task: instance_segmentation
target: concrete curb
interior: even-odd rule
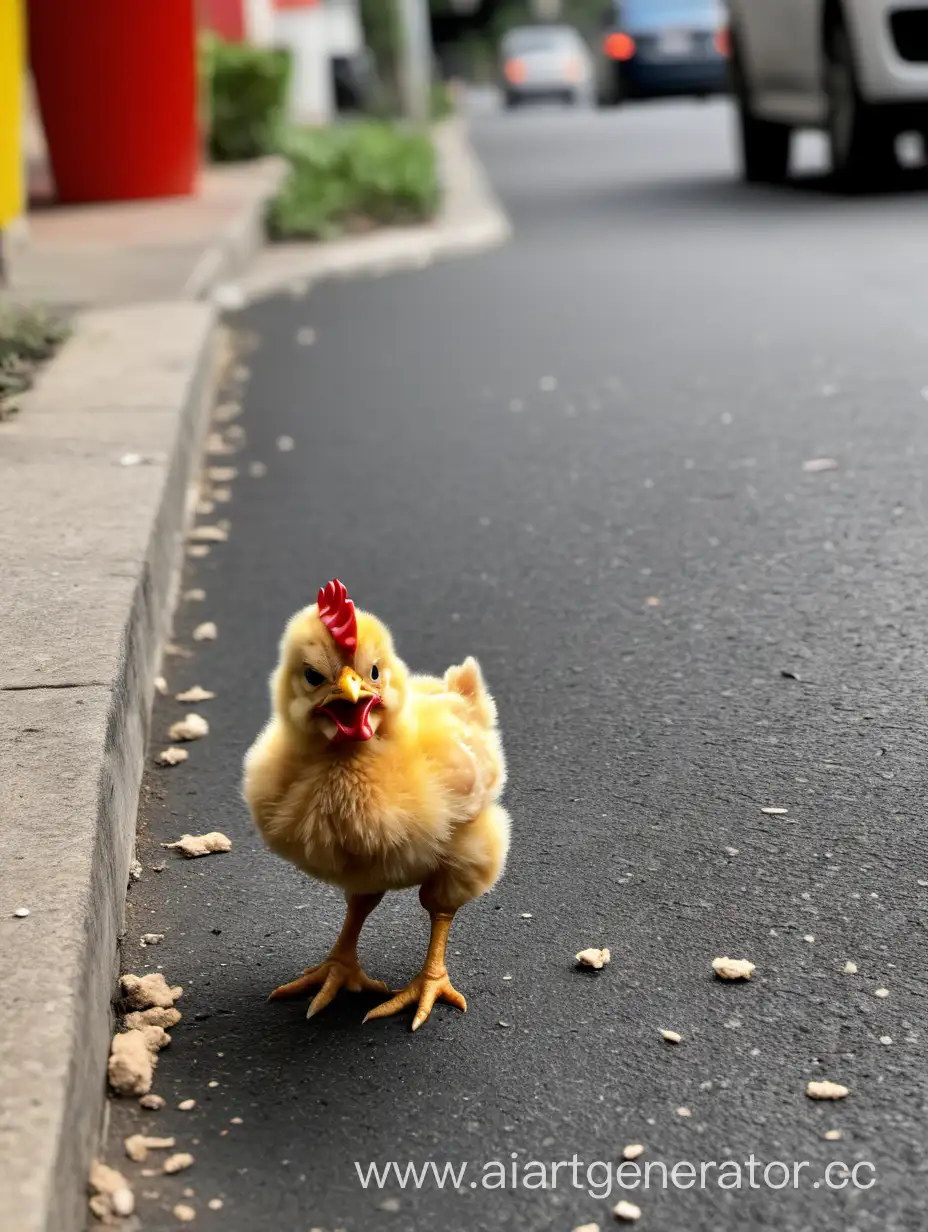
[[[217,314],[208,304],[175,302],[90,312],[76,317],[74,335],[25,400],[18,419],[0,426],[0,623],[0,760],[5,768],[0,806],[0,1033],[0,1178],[4,1226],[19,1232],[78,1232],[86,1226],[86,1177],[102,1124],[113,990],[156,666],[168,624],[183,543],[188,490],[196,477],[218,357]],[[17,908],[29,908],[28,918],[14,918]]]
[[[337,240],[324,244],[290,242],[265,248],[238,285],[246,301],[258,301],[296,283],[311,284],[326,278],[388,273],[397,269],[422,268],[439,259],[464,256],[503,244],[511,234],[510,223],[469,140],[466,122],[458,116],[435,126],[434,136],[444,190],[443,204],[437,219],[430,224],[403,228],[391,228],[368,235]]]

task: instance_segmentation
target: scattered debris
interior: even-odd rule
[[[93,1214],[104,1223],[112,1222],[113,1217],[124,1218],[133,1214],[135,1207],[134,1194],[126,1179],[116,1170],[98,1161],[94,1161],[91,1167],[89,1179],[90,1188],[94,1191],[88,1203]]]
[[[226,441],[220,432],[209,432],[205,445],[205,452],[212,456],[221,456],[230,454],[235,451]]]
[[[207,516],[213,513],[215,509],[215,505],[213,501],[205,498],[198,501],[195,510],[196,513],[201,516]]]
[[[630,1144],[624,1147],[622,1153],[623,1160],[634,1160],[640,1157],[644,1153],[645,1149],[644,1144]]]
[[[243,1118],[238,1116],[230,1118],[230,1124],[234,1124],[238,1125],[243,1124]]]
[[[207,1203],[208,1208],[211,1210],[217,1211],[222,1209],[224,1204],[222,1198],[211,1198]]]
[[[645,605],[651,607],[659,607],[661,603],[660,597],[651,595],[645,599]]]
[[[543,376],[539,381],[539,389],[544,392],[552,392],[557,389],[558,383],[556,378],[552,376]]]
[[[144,1010],[129,1013],[124,1017],[125,1025],[131,1029],[140,1029],[151,1026],[157,1026],[164,1030],[172,1029],[182,1018],[181,1012],[172,1006],[154,1006]]]
[[[877,998],[884,999],[889,997],[890,993],[888,989],[884,987],[882,987],[875,990],[874,994]]]
[[[147,1158],[149,1150],[164,1150],[173,1148],[175,1144],[175,1138],[171,1137],[160,1138],[147,1136],[142,1134],[134,1134],[124,1140],[124,1147],[127,1157],[136,1162],[143,1162]]]
[[[815,941],[815,936],[812,934],[806,934],[803,938],[804,941],[812,945]]]
[[[194,641],[211,641],[216,640],[218,633],[217,624],[211,620],[198,624],[195,628],[192,635]]]
[[[677,1032],[672,1030],[662,1029],[660,1033],[665,1040],[673,1044],[678,1044],[682,1042],[682,1036]]]
[[[177,1104],[178,1110],[185,1111],[191,1111],[196,1105],[196,1100],[191,1098],[192,1099],[186,1099]]]
[[[170,642],[165,645],[164,650],[165,655],[183,658],[190,658],[192,654],[191,651],[173,642]]]
[[[749,980],[755,969],[755,964],[745,959],[733,959],[727,956],[714,958],[711,966],[718,978],[728,981]]]
[[[626,1200],[621,1200],[613,1209],[613,1215],[618,1220],[626,1222],[633,1222],[639,1220],[642,1213],[640,1207]]]
[[[572,1232],[601,1232],[600,1225],[596,1223],[589,1223],[587,1224],[581,1225],[573,1229]]]
[[[166,1101],[162,1096],[153,1093],[149,1093],[142,1096],[138,1101],[141,1107],[149,1111],[160,1110],[165,1107]]]
[[[162,1171],[166,1174],[174,1174],[185,1170],[192,1166],[194,1162],[194,1158],[191,1154],[181,1152],[170,1156],[164,1162]]]
[[[881,1045],[888,1046],[893,1044],[892,1036],[884,1035],[878,1038]]]
[[[676,1109],[676,1114],[681,1117],[688,1118],[692,1116],[691,1109],[685,1106],[681,1106]]]
[[[836,1100],[845,1098],[849,1093],[849,1088],[840,1084],[829,1081],[809,1081],[805,1092],[809,1098],[817,1100]]]
[[[235,479],[238,475],[238,468],[230,466],[211,466],[207,468],[206,474],[211,481],[215,483],[222,484],[228,483]]]
[[[135,859],[130,863],[129,874],[130,882],[136,882],[141,879],[143,870],[141,862],[137,859]]]
[[[155,933],[145,933],[140,938],[140,943],[143,947],[159,945],[164,938],[165,934]]]
[[[156,1060],[156,1050],[150,1047],[145,1029],[131,1029],[113,1036],[108,1064],[108,1079],[111,1087],[120,1095],[143,1095],[150,1091]]]
[[[514,398],[510,400],[509,407],[510,411],[514,413],[521,413],[524,409],[524,402],[522,399]]]
[[[858,974],[858,968],[857,964],[851,961],[847,961],[843,968],[843,973],[848,974]]]
[[[802,470],[806,473],[816,473],[836,470],[839,469],[839,464],[836,459],[824,457],[805,460],[802,464]]]
[[[252,461],[249,466],[249,476],[257,478],[264,477],[267,473],[267,465],[261,461]]]
[[[600,970],[611,961],[611,954],[609,948],[588,948],[578,952],[575,956],[576,962],[583,967],[591,969]]]
[[[172,1212],[175,1218],[180,1222],[190,1223],[194,1221],[196,1217],[195,1209],[187,1204],[181,1203],[177,1203],[173,1208]]]
[[[211,550],[208,544],[194,543],[187,547],[187,555],[192,558],[204,558],[209,555]]]
[[[401,1209],[399,1200],[395,1198],[385,1198],[379,1205],[379,1209],[391,1213],[396,1213]]]
[[[797,682],[801,681],[801,677],[794,671],[786,669],[781,669],[780,674],[781,678],[797,681]]]
[[[164,676],[158,675],[154,681],[154,688],[159,694],[164,695],[168,692],[168,685]]]
[[[189,689],[175,695],[175,700],[185,703],[193,703],[215,699],[216,695],[214,692],[207,690],[197,684]]]
[[[297,333],[296,338],[297,343],[302,346],[310,346],[314,344],[316,340],[316,331],[310,327],[301,328]]]
[[[825,1140],[832,1141],[840,1141],[843,1137],[843,1131],[836,1129],[832,1129],[825,1132],[823,1136]]]
[[[533,918],[533,914],[529,912],[520,912],[520,918],[525,919],[529,919]]]
[[[763,807],[759,810],[764,814],[769,815],[784,815],[788,813],[788,809],[783,807]]]
[[[230,488],[226,487],[218,487],[213,489],[212,496],[215,502],[220,503],[228,503],[231,499],[232,494]]]
[[[278,437],[276,442],[277,448],[280,452],[289,452],[294,450],[295,446],[295,442],[293,438],[287,435],[282,435]]]
[[[27,918],[30,914],[30,909],[25,907],[20,907],[15,909],[12,914],[14,918]]]
[[[736,857],[739,853],[739,849],[735,847],[731,846],[726,846],[724,849],[727,855],[731,857]]]
[[[205,591],[201,588],[191,588],[184,592],[182,596],[182,600],[189,602],[200,602],[205,601],[206,595]]]
[[[193,741],[207,736],[209,732],[209,725],[206,719],[195,713],[190,713],[182,720],[177,721],[168,728],[167,735],[170,740]]]
[[[164,767],[169,766],[174,766],[188,760],[190,753],[186,750],[178,747],[172,746],[161,751],[155,758],[155,763],[160,766]]]
[[[228,539],[228,532],[216,525],[199,525],[191,528],[188,534],[188,540],[196,542],[226,542]]]
[[[186,834],[174,843],[162,844],[163,848],[179,850],[186,858],[195,858],[212,854],[225,853],[231,850],[232,844],[230,839],[221,832],[210,832],[204,835],[196,836]]]
[[[145,1010],[152,1007],[171,1008],[176,1000],[183,994],[182,986],[169,986],[162,972],[155,972],[139,977],[133,974],[128,974],[121,977],[120,983],[123,995],[133,1010]]]

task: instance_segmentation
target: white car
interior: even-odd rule
[[[835,175],[848,183],[864,184],[876,181],[895,168],[895,137],[902,131],[928,132],[928,0],[729,0],[732,83],[739,112],[744,177],[750,181],[779,181],[787,176],[791,131],[805,126],[827,130]]]

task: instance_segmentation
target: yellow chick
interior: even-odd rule
[[[450,983],[444,959],[453,914],[463,905],[491,888],[503,871],[509,844],[510,819],[499,803],[506,775],[495,705],[474,658],[447,670],[443,678],[413,675],[395,652],[389,629],[372,614],[356,610],[343,585],[336,578],[319,591],[318,601],[291,617],[282,638],[278,665],[271,679],[272,715],[245,757],[243,794],[269,847],[317,879],[339,886],[348,899],[344,926],[327,959],[274,991],[270,999],[297,996],[318,987],[307,1013],[309,1018],[329,1004],[340,989],[390,991],[385,984],[368,976],[360,966],[356,946],[363,923],[387,891],[420,886],[419,899],[431,918],[431,935],[423,969],[403,990],[371,1011],[364,1020],[386,1017],[414,1004],[413,1031],[426,1022],[437,998],[466,1010],[466,1000]]]

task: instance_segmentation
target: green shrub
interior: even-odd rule
[[[65,321],[42,308],[0,304],[0,419],[4,418],[6,412],[12,409],[10,399],[27,389],[32,383],[36,366],[42,361],[50,357],[69,333],[69,328]]]
[[[434,146],[427,134],[384,123],[368,121],[313,130],[288,130],[279,150],[291,162],[291,169],[279,195],[271,204],[268,217],[268,230],[273,238],[328,238],[346,229],[362,229],[374,224],[418,222],[433,215],[440,197]]]
[[[237,161],[273,153],[277,147],[282,126],[290,83],[291,61],[288,51],[226,42],[214,35],[205,35],[201,42],[201,66],[204,79],[210,155],[214,161]]]
[[[433,121],[443,120],[455,114],[456,108],[454,96],[451,87],[444,81],[434,81],[431,87],[431,117]]]

